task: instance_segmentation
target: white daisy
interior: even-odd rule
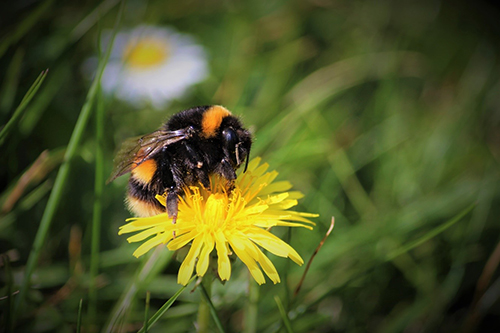
[[[110,59],[103,74],[102,83],[103,91],[110,94],[114,93],[116,97],[139,107],[145,104],[151,104],[156,108],[163,108],[173,99],[181,97],[190,86],[201,81],[206,77],[208,72],[206,55],[204,50],[201,46],[196,44],[190,36],[178,33],[169,28],[149,26],[140,26],[128,32],[121,32],[117,34]]]

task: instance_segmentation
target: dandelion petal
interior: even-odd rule
[[[163,243],[164,243],[165,236],[162,234],[160,234],[155,237],[150,239],[137,248],[134,252],[133,255],[138,258],[139,257],[146,253],[154,247]]]
[[[203,276],[206,272],[208,268],[210,259],[210,254],[212,251],[214,247],[214,240],[210,237],[202,237],[204,238],[203,245],[201,252],[199,256],[196,268],[197,274],[199,276]]]
[[[229,280],[231,273],[231,266],[230,261],[228,255],[228,251],[225,238],[222,232],[220,230],[215,233],[215,241],[218,259],[218,272],[219,276],[222,281]]]
[[[246,265],[250,272],[252,276],[259,285],[265,284],[265,278],[256,261],[252,256],[247,253],[246,249],[243,244],[242,240],[234,239],[237,237],[232,237],[228,239],[231,246],[235,252],[242,262]],[[238,245],[232,245],[236,243]]]
[[[192,246],[182,264],[179,270],[178,277],[178,283],[182,285],[187,285],[193,273],[195,261],[201,249],[203,242],[200,238],[196,238],[193,242]]]

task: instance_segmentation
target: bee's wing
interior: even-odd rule
[[[108,183],[120,176],[127,173],[148,159],[152,158],[166,146],[187,138],[190,136],[189,129],[174,130],[176,131],[159,130],[145,136],[127,139],[122,145],[114,160],[114,167],[111,175],[107,182]]]

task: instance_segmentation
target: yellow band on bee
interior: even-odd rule
[[[215,136],[217,131],[220,126],[223,119],[231,114],[231,112],[225,108],[221,106],[213,106],[203,114],[202,123],[202,133],[205,138],[210,138]]]
[[[142,183],[145,184],[149,183],[152,179],[156,171],[157,167],[156,163],[154,159],[148,159],[150,160],[146,160],[134,168],[133,168],[131,172],[134,179],[136,179]]]

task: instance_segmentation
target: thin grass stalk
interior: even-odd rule
[[[245,305],[244,312],[244,320],[243,333],[253,333],[257,332],[258,308],[258,303],[260,287],[257,284],[249,274],[248,283],[248,298]]]
[[[285,328],[288,333],[293,333],[293,330],[290,322],[285,309],[282,303],[280,298],[276,295],[274,298],[277,305]]]
[[[121,0],[105,0],[97,5],[95,9],[93,10],[79,22],[71,32],[70,37],[71,42],[76,42],[90,30],[95,24],[99,22],[102,17],[111,10],[114,6],[118,4]]]
[[[89,324],[93,326],[96,322],[96,311],[97,297],[96,278],[98,274],[99,261],[100,237],[102,210],[102,198],[104,173],[103,166],[103,135],[104,110],[102,90],[99,82],[97,95],[96,130],[96,148],[94,198],[92,226],[90,267],[89,302]],[[102,30],[99,24],[99,32],[97,41],[99,58],[101,60],[103,55],[101,47],[101,38]]]
[[[96,130],[96,141],[95,164],[95,177],[94,200],[92,225],[91,248],[90,265],[89,274],[90,272],[89,291],[89,323],[95,324],[96,315],[97,293],[97,280],[100,257],[100,242],[102,211],[102,196],[104,185],[104,156],[103,149],[105,112],[104,111],[104,102],[101,89],[100,84],[97,95]]]
[[[202,303],[205,303],[214,322],[221,333],[225,332],[223,328],[219,318],[217,314],[217,312],[210,298],[211,289],[212,289],[212,281],[211,277],[210,280],[205,282],[205,280],[209,280],[204,278],[202,283],[200,284],[201,290],[202,299],[203,299]],[[208,333],[209,331],[209,321],[207,317],[206,320],[206,327]],[[203,332],[200,329],[199,332]]]
[[[80,299],[79,304],[78,312],[77,323],[77,331],[75,332],[80,333],[81,331],[82,316],[83,312],[82,310],[83,308],[83,299]]]
[[[4,316],[3,316],[5,327],[5,332],[9,333],[13,332],[13,322],[12,318],[13,312],[13,275],[8,255],[4,254],[1,257],[3,261],[5,269],[4,268],[7,291],[7,301],[5,305]]]
[[[21,286],[19,295],[16,301],[14,312],[14,319],[16,319],[22,305],[28,289],[31,277],[33,273],[43,246],[47,237],[50,226],[61,199],[64,187],[68,177],[70,169],[70,163],[76,155],[92,110],[92,106],[96,97],[99,85],[101,79],[107,62],[109,58],[118,26],[121,19],[124,7],[122,2],[115,24],[114,31],[104,58],[99,64],[97,74],[92,83],[69,142],[65,155],[64,161],[59,170],[55,180],[53,189],[49,197],[48,202],[41,220],[26,266],[24,278]]]
[[[144,327],[145,333],[149,332],[148,331],[148,322],[150,303],[150,291],[147,291],[146,296],[145,313],[144,323]]]
[[[0,132],[0,145],[2,145],[9,133],[19,120],[24,113],[24,111],[31,100],[35,95],[43,82],[48,72],[48,69],[41,72],[33,84],[23,98],[19,105],[14,112],[13,116],[9,120]]]
[[[190,281],[185,285],[187,286],[182,286],[161,308],[154,314],[148,322],[147,327],[151,327],[161,318],[185,289],[195,280],[196,276],[193,276]],[[146,331],[145,332],[146,327],[142,327],[138,332],[139,333],[145,333]]]
[[[473,203],[454,217],[451,219],[428,232],[423,236],[414,241],[391,252],[386,256],[386,260],[392,260],[398,256],[409,251],[441,233],[462,219],[466,215],[473,210],[477,203]]]
[[[44,86],[33,103],[29,107],[29,112],[25,112],[24,116],[20,119],[18,127],[21,134],[25,137],[30,137],[33,131],[37,129],[37,124],[43,116],[45,111],[47,110],[51,102],[55,97],[62,85],[66,85],[71,74],[69,72],[67,62],[62,61],[57,64],[58,67],[52,67],[50,74],[45,83],[44,81]]]
[[[20,75],[25,54],[25,51],[23,47],[19,47],[17,50],[8,66],[5,76],[3,80],[2,89],[0,93],[0,112],[7,111],[11,109],[14,104],[14,100],[18,87]]]
[[[197,333],[208,333],[210,330],[210,311],[208,303],[209,293],[211,293],[211,283],[208,287],[208,293],[204,285],[208,282],[203,277],[199,287],[201,290],[201,299],[199,303],[198,309],[197,320]]]

